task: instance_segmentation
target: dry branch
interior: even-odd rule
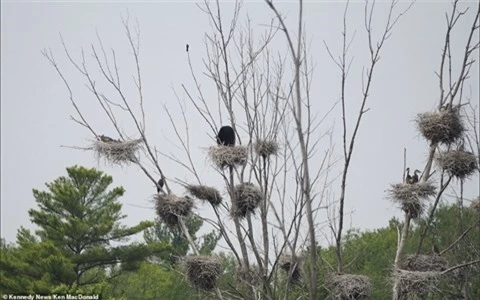
[[[372,289],[372,285],[370,280],[367,276],[361,275],[345,274],[331,273],[327,275],[326,284],[331,294],[334,299],[344,300],[357,299],[363,299],[368,298],[371,294]]]
[[[204,201],[208,201],[211,205],[216,206],[220,205],[222,201],[222,198],[219,191],[216,188],[203,185],[187,185],[186,188],[190,194],[194,197]]]
[[[218,259],[208,256],[186,256],[185,259],[185,266],[189,282],[193,284],[197,288],[204,290],[210,290],[214,289],[217,285],[217,280],[221,272],[221,265]]]
[[[178,226],[178,217],[184,217],[188,216],[191,212],[193,207],[193,200],[188,197],[179,197],[172,194],[158,194],[153,197],[156,203],[156,211],[158,215],[163,221],[166,224],[171,227],[175,227]]]

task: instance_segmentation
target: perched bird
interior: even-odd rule
[[[156,187],[157,185],[157,193],[161,193],[159,192],[163,191],[164,182],[162,178],[160,178],[159,181],[158,180]]]
[[[189,52],[189,44],[186,44],[186,52]]]
[[[440,255],[440,252],[436,244],[434,243],[432,246],[432,252],[436,255]]]
[[[410,170],[410,168],[407,168],[406,171],[407,173],[405,178],[405,182],[409,184],[413,183],[412,182],[412,177],[409,172]]]
[[[417,170],[416,171],[415,169],[414,174],[412,177],[411,183],[414,184],[418,182],[419,181],[419,177],[417,173],[421,173],[421,171]]]
[[[114,140],[114,139],[104,135],[99,135],[98,137],[101,141],[106,143],[119,142],[118,140]]]
[[[220,129],[217,136],[217,144],[219,145],[230,146],[234,146],[235,144],[235,133],[232,127],[228,126],[224,126],[220,128]]]

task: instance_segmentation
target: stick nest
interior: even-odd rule
[[[219,276],[221,272],[221,265],[219,260],[213,257],[209,256],[186,256],[185,259],[185,264],[188,281],[192,284],[197,288],[204,290],[210,290],[214,289],[217,285],[217,281]]]
[[[279,147],[277,142],[272,140],[259,140],[254,144],[254,148],[257,154],[264,157],[267,157],[271,155],[275,155],[278,153]]]
[[[300,283],[301,279],[301,261],[300,259],[296,257],[292,257],[292,255],[282,255],[279,259],[278,263],[281,269],[285,271],[287,275],[291,274],[290,281],[291,279],[291,283],[295,284]]]
[[[465,151],[459,150],[452,150],[443,153],[437,156],[436,161],[440,168],[446,171],[451,175],[456,177],[459,179],[464,179],[469,176],[476,172],[478,167],[477,158],[473,153]]]
[[[246,146],[213,146],[209,148],[209,154],[210,158],[215,166],[221,169],[223,169],[228,166],[231,167],[238,165],[241,166],[245,165],[247,161],[248,152]]]
[[[178,218],[187,216],[191,213],[193,206],[193,200],[188,197],[179,197],[172,194],[158,194],[154,196],[156,204],[156,210],[158,215],[163,221],[167,225],[171,227],[176,227],[178,224]]]
[[[331,273],[327,275],[326,284],[328,288],[334,299],[346,300],[355,299],[364,299],[370,297],[372,289],[372,285],[370,280],[367,276],[361,275],[345,274]]]
[[[243,282],[248,284],[252,286],[258,286],[261,284],[262,280],[260,272],[258,267],[256,266],[251,267],[250,270],[245,269],[242,265],[237,266],[237,267],[235,275],[237,282]]]
[[[236,203],[236,209],[231,213],[241,218],[247,217],[246,216],[251,213],[254,214],[256,209],[259,205],[263,199],[263,195],[260,189],[251,183],[242,183],[235,186],[234,191],[234,195]]]
[[[397,270],[394,274],[394,280],[398,282],[400,299],[407,299],[410,297],[419,297],[421,298],[430,293],[433,293],[437,291],[436,287],[439,281],[440,273],[431,271],[427,272],[415,271],[401,270]]]
[[[423,272],[434,271],[438,272],[446,270],[448,266],[448,261],[443,257],[439,255],[410,255],[405,258],[404,263],[404,268],[409,271],[419,271]]]
[[[143,140],[139,139],[125,141],[115,140],[111,138],[104,136],[100,136],[100,139],[95,141],[93,145],[93,148],[98,158],[103,158],[110,163],[119,165],[126,164],[137,161],[137,157],[136,154],[140,147]]]
[[[186,188],[191,195],[196,198],[204,201],[208,201],[211,205],[216,206],[220,205],[222,201],[222,198],[219,191],[213,187],[211,187],[203,185],[188,185]]]
[[[442,111],[428,112],[418,115],[416,121],[419,130],[425,138],[433,143],[443,143],[448,145],[453,143],[460,138],[465,130],[457,107],[452,109],[447,109]]]
[[[470,207],[480,213],[480,195],[479,197],[471,202]]]
[[[393,185],[391,190],[389,190],[390,196],[394,202],[399,203],[403,211],[407,213],[413,218],[418,218],[422,213],[425,205],[425,201],[429,196],[434,196],[436,192],[436,187],[427,182],[420,182],[415,184],[401,183]]]

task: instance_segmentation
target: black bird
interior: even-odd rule
[[[412,182],[412,176],[409,174],[410,168],[407,168],[406,171],[407,173],[405,178],[405,182],[409,184],[413,183]]]
[[[157,186],[157,193],[161,193],[159,192],[163,191],[164,182],[162,178],[160,178],[156,186]]]
[[[189,44],[186,44],[186,52],[190,51],[189,50]]]
[[[432,252],[436,255],[440,255],[440,249],[439,251],[438,246],[434,243],[432,246]]]
[[[235,144],[235,133],[232,127],[228,126],[224,126],[220,128],[220,129],[217,136],[217,144],[219,145],[230,146],[234,146]]]
[[[419,181],[419,177],[417,173],[421,173],[421,171],[417,170],[416,171],[415,169],[414,174],[412,177],[411,183],[414,184],[418,182]]]

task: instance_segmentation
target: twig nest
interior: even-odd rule
[[[251,183],[242,183],[235,186],[234,191],[234,195],[236,203],[235,210],[231,213],[241,218],[247,217],[246,216],[251,213],[254,214],[256,209],[259,205],[263,199],[263,195],[260,189]]]
[[[298,257],[294,257],[291,255],[289,255],[285,254],[287,255],[282,255],[279,259],[278,263],[280,268],[285,271],[287,275],[291,275],[292,276],[288,279],[292,282],[290,283],[296,284],[300,282],[301,280],[301,261]]]
[[[254,144],[254,148],[257,154],[263,157],[267,157],[271,155],[276,155],[278,151],[279,147],[277,142],[272,140],[256,140],[258,141]]]
[[[428,112],[418,115],[416,120],[419,130],[425,138],[433,143],[443,143],[448,145],[453,143],[460,138],[465,130],[460,116],[458,108],[451,108],[440,111]]]
[[[471,202],[470,207],[480,213],[480,195],[479,197]]]
[[[214,165],[219,168],[222,169],[226,167],[241,166],[245,165],[247,161],[248,152],[246,146],[213,146],[209,148],[209,155]]]
[[[425,200],[429,198],[430,196],[434,196],[436,192],[436,188],[431,184],[427,182],[420,182],[415,184],[401,183],[393,185],[391,190],[389,190],[390,196],[394,202],[399,203],[403,211],[409,214],[411,218],[418,218],[422,214],[425,204]]]
[[[111,163],[120,165],[124,164],[128,164],[137,160],[136,154],[140,147],[143,140],[139,139],[125,141],[115,140],[111,138],[101,135],[98,140],[94,142],[93,148],[98,158],[103,158],[107,161]]]
[[[191,212],[193,207],[193,200],[189,197],[179,197],[172,194],[158,194],[154,196],[156,204],[156,210],[158,215],[167,226],[174,227],[178,225],[178,217],[184,217],[188,216]]]
[[[186,188],[191,195],[196,198],[204,201],[208,201],[211,205],[216,206],[217,206],[222,203],[222,198],[218,190],[213,187],[211,187],[203,185],[188,185]]]
[[[419,271],[423,272],[432,271],[436,271],[438,272],[446,270],[448,266],[447,260],[443,257],[437,254],[432,255],[410,255],[405,258],[404,263],[404,269],[410,271]]]
[[[477,171],[478,167],[477,157],[473,153],[461,150],[450,150],[438,155],[436,159],[438,166],[442,169],[446,171],[451,175],[456,177],[459,179],[464,179]]]
[[[238,267],[237,265],[235,276],[237,281],[246,283],[252,286],[259,286],[262,281],[260,272],[258,267],[256,266],[251,267],[250,270],[247,269],[240,265]]]
[[[372,289],[372,285],[370,280],[367,276],[361,275],[345,274],[331,273],[327,275],[326,284],[331,294],[334,299],[363,299],[368,298],[371,294]]]
[[[394,274],[394,280],[398,283],[400,299],[407,299],[410,297],[423,297],[428,294],[436,291],[439,278],[441,274],[438,272],[433,272],[431,271],[427,272],[415,271],[401,270],[397,270]]]
[[[190,283],[197,288],[204,290],[210,290],[214,289],[217,285],[217,281],[219,276],[221,272],[221,266],[220,262],[217,258],[209,256],[186,256],[185,259],[185,264],[187,277]]]

